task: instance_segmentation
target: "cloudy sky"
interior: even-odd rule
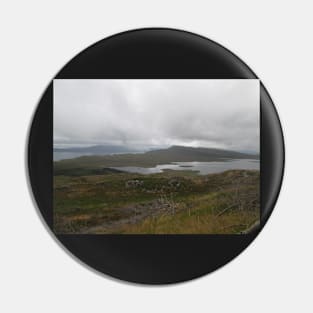
[[[108,80],[54,80],[54,146],[61,146],[71,145],[78,146],[99,144],[124,145],[132,148],[145,147],[178,145],[212,147],[243,151],[259,152],[259,105],[260,101],[259,80],[168,80],[164,79],[156,80],[130,80],[110,79]]]

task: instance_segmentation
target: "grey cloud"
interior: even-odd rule
[[[121,144],[131,146],[171,145],[175,144],[224,148],[224,149],[259,151],[259,80],[254,80],[54,80],[54,144]]]

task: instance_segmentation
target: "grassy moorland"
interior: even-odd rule
[[[175,171],[167,170],[162,173],[146,175],[128,173],[106,168],[91,169],[87,167],[71,163],[71,166],[63,166],[70,162],[56,162],[54,177],[54,228],[56,233],[129,234],[237,234],[246,232],[250,227],[259,221],[260,208],[259,193],[259,171],[245,170],[233,170],[217,174],[199,175],[195,172],[186,170],[182,171]]]

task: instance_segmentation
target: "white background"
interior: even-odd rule
[[[312,164],[312,58],[313,54],[312,33],[313,25],[311,1],[203,1],[163,0],[153,1],[68,1],[12,1],[1,1],[0,8],[0,96],[1,185],[1,224],[0,311],[5,312],[168,312],[312,312],[313,248]],[[240,257],[217,272],[191,282],[165,287],[146,287],[123,283],[95,274],[73,260],[52,239],[40,221],[29,194],[25,172],[25,145],[29,124],[36,105],[43,91],[56,72],[77,53],[91,44],[109,35],[129,29],[150,26],[161,26],[185,29],[209,37],[230,49],[245,61],[257,74],[268,89],[278,109],[284,130],[286,143],[286,171],[282,191],[274,213],[263,231],[255,241]]]

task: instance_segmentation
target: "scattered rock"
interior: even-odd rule
[[[172,179],[170,179],[168,183],[169,186],[174,187],[178,187],[182,184],[181,183],[178,179],[174,178]]]
[[[125,186],[127,188],[134,188],[142,186],[144,182],[139,180],[128,180],[130,181],[126,181]]]

